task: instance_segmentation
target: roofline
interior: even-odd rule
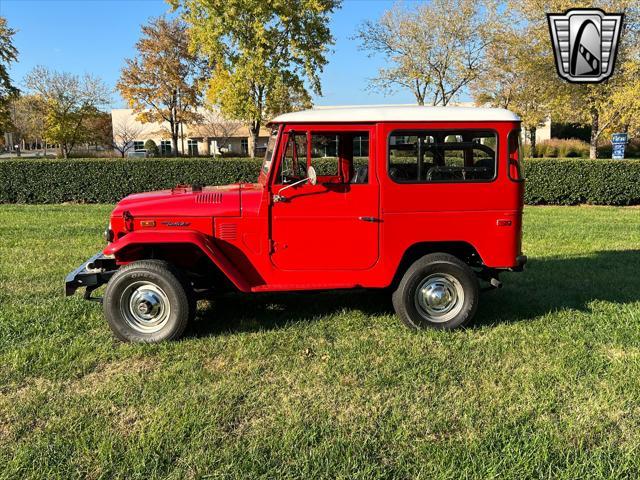
[[[325,107],[283,114],[272,119],[268,124],[297,123],[358,123],[415,122],[517,122],[522,120],[515,114],[507,109],[476,107],[431,107],[412,105],[399,106]]]

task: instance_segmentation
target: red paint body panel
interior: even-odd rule
[[[107,255],[113,255],[117,258],[125,253],[128,248],[153,244],[160,245],[183,244],[195,245],[211,259],[217,267],[227,274],[228,277],[240,291],[250,291],[250,287],[246,282],[243,274],[239,272],[236,268],[223,254],[211,238],[199,232],[191,231],[159,231],[146,231],[132,232],[121,238],[118,242],[112,243],[105,248],[103,253]]]
[[[306,290],[363,287],[386,287],[391,284],[403,256],[411,246],[426,242],[461,242],[474,247],[486,267],[500,269],[516,267],[521,245],[523,182],[510,180],[508,173],[508,134],[520,128],[519,122],[498,121],[494,122],[384,122],[364,124],[312,124],[280,125],[273,163],[268,173],[261,172],[258,183],[205,188],[200,191],[187,188],[133,195],[120,202],[112,214],[111,224],[116,240],[103,251],[119,259],[137,245],[194,244],[242,291]],[[400,184],[391,179],[388,172],[388,142],[391,131],[414,129],[478,129],[495,131],[497,138],[497,174],[494,180],[485,182]],[[369,139],[369,159],[368,182],[362,184],[334,183],[302,184],[282,191],[286,201],[274,202],[272,197],[285,187],[277,183],[276,174],[285,152],[287,132],[365,132]],[[133,231],[127,231],[123,215],[133,216]],[[155,227],[141,226],[141,221],[155,221]],[[342,162],[339,170],[344,174],[349,168]]]

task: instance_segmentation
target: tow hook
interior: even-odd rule
[[[493,287],[498,289],[501,288],[502,288],[502,282],[496,277],[492,277],[489,282]]]

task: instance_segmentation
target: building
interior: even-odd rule
[[[552,139],[551,138],[551,119],[547,118],[544,124],[541,125],[536,128],[535,135],[536,143],[538,143]],[[523,139],[523,144],[530,144],[531,140],[530,134],[529,130],[523,127],[522,129]]]
[[[251,150],[250,146],[251,138],[248,128],[240,122],[226,120],[217,113],[209,110],[199,109],[202,120],[195,124],[183,125],[178,141],[177,150],[179,154],[193,156],[215,156],[223,154],[233,156],[247,156]],[[121,145],[126,144],[130,146],[128,151],[142,150],[146,141],[153,140],[157,145],[161,155],[172,155],[172,146],[170,130],[168,122],[160,123],[143,123],[137,120],[137,116],[132,109],[111,109],[114,144]],[[268,140],[268,130],[262,126],[257,143],[258,153],[264,153]]]

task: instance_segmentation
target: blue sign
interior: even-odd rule
[[[624,159],[625,150],[628,136],[627,133],[614,133],[612,136],[612,159],[617,159],[619,160]]]

